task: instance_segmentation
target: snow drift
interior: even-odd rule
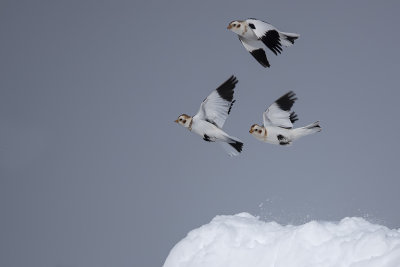
[[[217,216],[210,223],[192,231],[172,249],[164,264],[164,267],[311,267],[400,267],[400,230],[391,230],[384,226],[373,224],[361,218],[345,218],[336,223],[312,221],[303,225],[295,226],[291,225],[283,226],[273,222],[264,222],[246,212],[231,216]]]

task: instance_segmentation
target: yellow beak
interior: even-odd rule
[[[250,128],[249,133],[253,133],[253,129],[251,129]]]
[[[178,123],[178,119],[177,119],[173,122]]]
[[[227,27],[227,29],[231,29],[232,27],[230,23]]]

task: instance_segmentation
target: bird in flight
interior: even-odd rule
[[[288,47],[293,45],[295,40],[301,35],[294,33],[281,32],[270,24],[260,20],[254,19],[247,19],[243,21],[237,20],[230,22],[227,28],[237,34],[241,42],[248,52],[264,67],[271,67],[267,57],[264,49],[266,45],[276,56],[282,52],[282,46]]]
[[[189,130],[201,136],[205,141],[212,142],[217,142],[221,144],[230,156],[236,156],[242,151],[243,143],[238,138],[230,136],[222,130],[224,123],[228,116],[235,101],[233,96],[234,94],[234,89],[238,81],[235,76],[232,76],[222,84],[207,97],[201,104],[198,112],[194,117],[184,114],[180,115],[175,122],[183,126]]]
[[[294,103],[297,99],[294,92],[290,91],[278,99],[271,105],[268,108],[263,114],[263,126],[256,124],[252,125],[249,131],[254,137],[261,141],[273,144],[282,145],[290,145],[295,140],[301,137],[321,131],[321,128],[318,121],[304,127],[298,128],[293,128],[293,123],[298,120],[297,114],[290,111]]]

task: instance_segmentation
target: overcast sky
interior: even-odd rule
[[[268,221],[298,224],[311,220],[339,220],[347,216],[361,216],[393,228],[400,228],[399,134],[398,113],[400,56],[398,47],[400,40],[398,31],[400,3],[396,1],[65,1],[3,1],[0,8],[0,265],[10,267],[161,266],[173,246],[190,230],[210,221],[215,215],[248,212]],[[194,115],[205,97],[233,73],[239,80],[235,93],[236,102],[223,129],[244,141],[243,154],[230,158],[219,145],[206,142],[173,122],[182,113]],[[262,123],[262,113],[275,99],[292,89],[299,97],[293,108],[300,117],[295,126],[303,126],[320,119],[323,132],[300,139],[290,147],[279,147],[260,142],[247,133],[252,123]],[[236,35],[225,28],[231,20],[250,18],[264,19],[283,31],[299,33],[301,37],[278,57],[267,51],[271,69],[262,68],[241,45]]]

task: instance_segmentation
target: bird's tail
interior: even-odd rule
[[[293,33],[279,32],[279,34],[281,42],[282,45],[288,47],[293,45],[295,40],[299,38],[300,35],[295,33]]]
[[[219,142],[227,153],[231,156],[237,156],[242,151],[243,145],[243,141],[242,143],[239,139],[232,137],[228,137],[226,141],[224,142]]]
[[[294,129],[294,139],[297,139],[304,136],[309,135],[314,133],[319,132],[322,130],[320,124],[319,126],[319,121],[317,121],[309,125],[299,128]]]

